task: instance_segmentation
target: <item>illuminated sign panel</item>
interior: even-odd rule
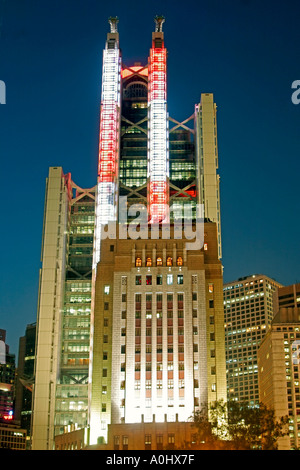
[[[166,93],[166,49],[163,47],[155,47],[155,40],[153,46],[150,51],[149,68],[148,97],[149,121],[149,148],[148,165],[149,187],[148,195],[149,217],[151,223],[164,222],[168,222],[168,214],[169,190],[168,179],[169,175],[168,160],[168,123]]]
[[[98,183],[97,188],[96,227],[95,238],[96,236],[96,246],[94,262],[94,267],[100,259],[100,250],[101,226],[116,218],[116,206],[118,164],[119,136],[120,84],[121,65],[120,54],[116,40],[112,49],[107,42],[103,58],[102,91],[100,122],[99,149]]]

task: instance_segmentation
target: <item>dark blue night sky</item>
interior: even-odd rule
[[[155,15],[162,14],[167,19],[164,25],[165,41],[168,51],[168,110],[171,117],[181,121],[190,116],[202,93],[212,92],[218,107],[218,133],[221,192],[224,282],[253,273],[265,274],[287,285],[300,280],[299,253],[299,206],[300,106],[292,103],[292,82],[300,79],[300,3],[295,1],[279,2],[251,0],[205,1],[152,0],[148,1],[118,0],[111,2],[95,0],[0,0],[0,79],[6,83],[6,105],[0,105],[1,193],[1,281],[0,328],[7,329],[7,341],[12,352],[17,354],[19,337],[24,335],[27,324],[36,321],[45,184],[49,166],[62,166],[65,173],[71,172],[73,180],[82,187],[91,187],[96,184],[100,95],[101,89],[102,54],[109,25],[108,16],[118,16],[120,39],[124,64],[131,65],[137,61],[147,63]]]

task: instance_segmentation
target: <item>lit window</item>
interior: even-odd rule
[[[146,261],[146,266],[148,267],[152,266],[152,260],[149,256]]]
[[[139,258],[136,258],[136,264],[135,262],[136,266],[137,267],[141,267],[142,266],[142,262],[141,258],[137,257]]]
[[[107,296],[109,294],[110,290],[110,286],[108,285],[107,284],[104,288],[104,292]]]
[[[145,435],[145,450],[151,450],[151,435]]]
[[[208,249],[208,244],[206,243],[204,243],[204,250],[207,251]]]
[[[178,257],[177,260],[177,266],[182,266],[183,264],[183,262],[182,257]]]
[[[168,274],[167,277],[167,283],[168,285],[172,285],[173,283],[173,275]]]
[[[140,390],[140,381],[135,381],[135,387],[134,385],[135,390]]]
[[[173,264],[172,259],[173,258],[169,257],[167,259],[167,266],[172,266]]]
[[[183,275],[178,275],[177,278],[177,284],[183,284]]]
[[[136,275],[136,280],[135,284],[137,285],[141,285],[142,283],[142,276],[138,275],[137,277]]]
[[[151,275],[147,275],[146,278],[146,285],[152,285],[152,276]]]
[[[156,262],[157,266],[162,266],[162,258],[160,257],[158,257]]]
[[[214,285],[213,284],[209,284],[209,293],[213,293],[214,289]]]

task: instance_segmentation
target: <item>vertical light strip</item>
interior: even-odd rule
[[[155,39],[154,37],[152,48],[150,49],[149,70],[148,97],[149,124],[148,173],[149,182],[148,197],[148,206],[150,223],[168,222],[169,183],[168,144],[168,123],[166,94],[166,57],[167,53],[162,39],[160,42],[162,47],[155,47]]]
[[[96,212],[95,247],[95,254],[93,264],[95,268],[100,259],[101,226],[111,221],[116,220],[117,208],[117,190],[118,168],[119,138],[120,95],[121,63],[118,41],[114,40],[113,47],[108,39],[104,53],[103,59],[102,90],[100,124],[99,149],[99,157]]]

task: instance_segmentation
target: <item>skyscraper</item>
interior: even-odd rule
[[[3,355],[1,352],[0,371],[0,422],[8,422],[14,419],[14,399],[15,377],[15,355],[9,352],[9,345],[6,344],[6,330],[0,329],[0,340],[3,346]]]
[[[290,306],[286,307],[279,307],[272,322],[271,327],[265,336],[258,351],[258,369],[260,401],[273,410],[276,418],[288,416],[289,420],[288,429],[288,434],[278,439],[278,446],[279,450],[299,449],[300,439],[299,421],[300,409],[300,385],[299,378],[300,366],[299,355],[300,333],[300,311],[299,307]]]
[[[60,167],[51,167],[46,183],[46,191],[42,248],[42,266],[40,273],[35,371],[33,394],[32,449],[52,449],[54,434],[62,433],[65,426],[74,423],[81,428],[88,424],[88,388],[92,275],[92,264],[94,229],[95,188],[82,189],[73,182],[70,174],[65,175]]]
[[[117,18],[109,18],[110,28],[104,48],[100,120],[98,178],[94,188],[84,190],[72,182],[70,174],[65,175],[61,168],[50,168],[47,184],[38,320],[38,332],[33,421],[33,448],[53,448],[53,436],[63,432],[66,426],[90,427],[91,443],[106,440],[109,423],[132,423],[152,419],[187,420],[193,412],[207,402],[226,397],[224,329],[222,282],[220,210],[216,118],[216,107],[212,94],[203,94],[192,115],[181,123],[170,117],[167,110],[167,67],[163,28],[164,17],[156,17],[148,63],[126,66],[122,61]],[[178,220],[186,223],[183,236],[178,235]]]
[[[22,428],[26,429],[27,433],[27,439],[30,440],[31,428],[30,430],[31,422],[32,396],[32,384],[34,377],[35,346],[36,334],[36,323],[27,325],[25,335],[19,339],[19,347],[18,364],[16,377],[15,398],[15,416],[16,420],[20,421]]]
[[[257,406],[259,402],[258,371],[257,357],[258,349],[262,340],[269,329],[274,315],[273,295],[281,284],[267,276],[258,274],[244,277],[224,285],[224,307],[225,329],[226,359],[228,398],[241,402],[247,402],[252,406]]]

